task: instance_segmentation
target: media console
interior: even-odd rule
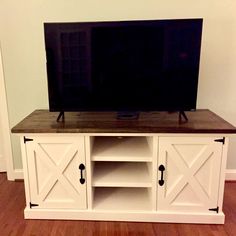
[[[152,222],[200,223],[223,224],[225,217],[222,210],[227,153],[229,136],[236,133],[236,128],[209,110],[198,110],[194,112],[187,112],[189,121],[185,123],[178,123],[178,113],[153,112],[141,113],[138,120],[116,120],[116,113],[68,113],[65,122],[56,122],[57,113],[51,113],[46,110],[36,110],[13,128],[12,132],[20,135],[25,184],[26,206],[24,213],[26,219],[62,219],[85,220],[135,221]]]

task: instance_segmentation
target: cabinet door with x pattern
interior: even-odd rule
[[[168,211],[201,212],[209,212],[209,209],[217,208],[221,161],[222,155],[222,144],[220,141],[219,137],[159,137],[159,144],[158,175],[158,181],[157,206],[158,210]]]
[[[85,166],[85,156],[84,137],[71,137],[65,136],[57,137],[34,137],[27,142],[26,145],[28,168],[31,205],[35,206],[38,208],[61,208],[86,209],[86,189]]]

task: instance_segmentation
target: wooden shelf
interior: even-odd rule
[[[119,211],[148,211],[152,210],[152,204],[150,196],[149,189],[147,188],[104,188],[97,187],[95,190],[94,200],[93,207],[94,210]]]
[[[150,166],[150,163],[136,162],[96,162],[94,167],[93,180],[92,185],[98,187],[96,186],[102,187],[100,186],[107,187],[152,187],[152,182],[151,177],[149,172],[148,163]]]
[[[110,137],[95,137],[95,139],[92,152],[92,161],[117,161],[138,162],[151,162],[152,160],[152,152],[149,146],[148,142],[147,137],[114,137],[108,136]]]

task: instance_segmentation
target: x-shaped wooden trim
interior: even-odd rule
[[[73,159],[77,153],[77,149],[76,149],[75,145],[72,144],[72,145],[61,160],[61,161],[58,166],[54,163],[48,153],[47,153],[42,149],[38,143],[35,143],[34,148],[34,149],[38,156],[40,156],[40,160],[47,166],[48,166],[52,174],[47,181],[38,194],[39,201],[44,202],[47,197],[57,182],[58,181],[60,182],[73,199],[77,199],[79,198],[79,194],[78,192],[68,179],[63,175],[63,173],[69,164]],[[79,182],[79,177],[78,180]]]
[[[206,161],[210,158],[213,153],[207,145],[203,147],[199,153],[197,154],[191,167],[189,168],[186,164],[183,157],[181,155],[174,146],[174,144],[169,144],[166,150],[168,150],[169,156],[169,157],[173,157],[172,160],[183,175],[182,176],[176,184],[170,189],[168,191],[165,198],[165,201],[169,203],[169,204],[173,202],[186,185],[187,184],[191,184],[192,188],[203,204],[204,203],[209,203],[210,199],[208,194],[203,188],[198,181],[194,176],[196,173]]]

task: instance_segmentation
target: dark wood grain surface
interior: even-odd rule
[[[236,182],[226,183],[225,189],[223,210],[226,216],[225,225],[210,225],[188,224],[153,223],[131,222],[86,221],[73,220],[24,220],[23,212],[25,205],[24,185],[23,182],[14,182],[6,180],[6,174],[0,173],[0,236],[6,236],[10,235],[15,236],[94,236],[228,236],[236,236]]]
[[[208,110],[201,110],[186,112],[189,120],[188,122],[180,122],[178,116],[177,112],[170,113],[166,112],[141,112],[138,120],[118,120],[116,112],[65,112],[65,121],[56,122],[59,112],[50,112],[47,110],[36,110],[13,128],[11,133],[236,133],[236,128],[232,125],[224,120],[214,113]]]

